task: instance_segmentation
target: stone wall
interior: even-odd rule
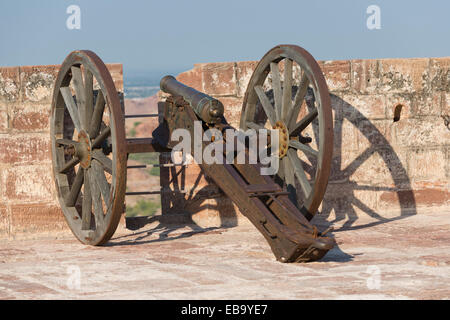
[[[450,132],[449,128],[450,72],[450,58],[425,58],[421,59],[402,59],[327,61],[319,62],[326,78],[331,93],[335,133],[332,173],[320,216],[332,221],[340,221],[348,226],[367,219],[375,223],[432,210],[448,210],[450,206]],[[52,177],[49,138],[49,115],[53,85],[59,66],[0,67],[0,238],[25,233],[56,231],[67,229],[57,201]],[[163,193],[162,210],[165,215],[184,213],[201,226],[233,225],[246,221],[234,204],[217,189],[196,165],[189,165],[168,187],[187,191],[187,193]],[[225,117],[235,127],[239,126],[243,95],[257,61],[241,62],[196,64],[193,69],[178,75],[178,80],[220,99],[226,107]],[[119,92],[123,90],[122,65],[108,65]],[[173,169],[161,169],[161,179],[166,181],[175,176]],[[394,121],[394,110],[400,103],[402,107],[399,121]]]
[[[335,143],[331,177],[321,211],[321,217],[330,221],[339,221],[349,226],[361,221],[376,223],[431,210],[448,210],[450,206],[450,130],[449,126],[450,78],[450,58],[421,58],[417,59],[399,59],[328,61],[319,61],[330,91],[334,118]],[[242,102],[248,82],[257,62],[208,63],[196,64],[193,69],[178,75],[177,80],[220,99],[226,107],[225,117],[233,126],[239,127]],[[237,223],[241,216],[233,204],[210,186],[195,164],[186,169],[184,181],[178,181],[179,185],[184,185],[187,190],[207,190],[206,194],[216,194],[213,200],[202,196],[189,196],[197,199],[196,205],[182,197],[182,204],[186,205],[195,222],[201,225],[220,224]],[[400,119],[395,119],[395,108],[401,104]]]
[[[0,67],[0,237],[14,237],[16,234],[67,230],[66,224],[57,202],[55,186],[52,175],[50,145],[50,128],[49,117],[54,83],[60,66],[56,65],[43,66]],[[121,64],[107,65],[113,77],[117,90],[123,93],[123,73]]]

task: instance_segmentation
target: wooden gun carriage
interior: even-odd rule
[[[258,64],[249,82],[244,98],[239,129],[267,129],[278,130],[279,142],[278,158],[280,170],[272,175],[261,175],[261,164],[240,163],[236,161],[209,164],[201,162],[200,167],[235,204],[239,209],[265,237],[277,259],[282,262],[306,262],[321,259],[335,244],[334,239],[319,231],[310,221],[318,210],[324,196],[330,172],[333,143],[333,123],[329,92],[319,65],[307,51],[295,45],[279,45],[268,52]],[[163,119],[151,138],[125,138],[124,115],[119,97],[107,68],[97,55],[90,51],[74,51],[64,60],[55,83],[51,112],[51,138],[53,170],[60,205],[70,228],[78,240],[88,245],[103,245],[113,236],[124,210],[128,154],[134,153],[171,151],[170,135],[174,130],[182,128],[193,133],[195,122],[200,122],[201,134],[211,127],[222,133],[222,139],[213,143],[227,143],[226,129],[231,129],[224,116],[224,108],[220,101],[185,85],[168,75],[161,80],[161,90],[171,95],[164,101]],[[305,134],[308,130],[314,133],[314,138]],[[204,147],[214,141],[203,141]]]

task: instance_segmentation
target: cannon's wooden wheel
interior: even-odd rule
[[[120,100],[110,74],[105,65],[96,54],[90,51],[74,51],[67,56],[62,65],[56,80],[53,95],[51,114],[51,142],[53,170],[59,202],[68,224],[75,236],[83,243],[93,245],[101,245],[110,239],[116,229],[123,211],[126,179],[126,153],[124,121]]]
[[[290,194],[290,198],[309,219],[316,213],[323,199],[326,189],[330,172],[333,147],[333,122],[329,92],[323,75],[319,66],[313,57],[305,49],[292,45],[281,45],[275,47],[266,54],[257,65],[248,85],[244,98],[240,124],[242,130],[267,128],[275,128],[280,130],[279,170],[275,178],[279,183],[285,184]],[[310,136],[314,134],[315,140]]]

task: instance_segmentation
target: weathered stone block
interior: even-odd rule
[[[392,164],[387,164],[382,156],[377,152],[373,152],[367,157],[356,158],[359,163],[355,162],[353,174],[349,177],[353,181],[368,183],[374,185],[386,185],[395,183],[393,177],[392,179],[391,168]]]
[[[6,194],[6,169],[9,167],[0,164],[0,204],[2,204],[6,203],[7,199]]]
[[[369,148],[377,148],[390,147],[392,143],[392,139],[389,128],[388,121],[384,120],[359,120],[352,122],[357,130],[357,136],[358,150],[362,152]]]
[[[27,102],[42,102],[51,103],[55,81],[61,65],[49,65],[47,66],[25,66],[19,67],[20,71],[21,91],[22,101]],[[114,63],[112,64],[106,64],[107,68],[110,73],[117,91],[119,92],[123,92],[123,68],[122,64]],[[99,88],[96,79],[94,79],[94,89]]]
[[[241,115],[242,107],[242,98],[228,97],[218,97],[219,100],[223,103],[224,107],[224,115],[226,119],[233,127],[238,128],[239,128],[240,119]]]
[[[52,169],[50,164],[45,165],[40,163],[39,165],[25,166],[20,166],[8,168],[6,171],[5,183],[6,187],[5,189],[6,197],[11,200],[40,202],[45,201],[49,202],[56,198],[55,193],[55,185],[52,176]]]
[[[342,119],[342,115],[343,109],[347,107],[345,106],[347,102],[343,100],[343,96],[340,95],[342,94],[336,93],[330,93],[331,106],[333,118],[333,120],[340,120]],[[301,112],[305,107],[306,109],[304,101],[301,107]],[[299,120],[298,118],[297,121]]]
[[[401,110],[399,114],[399,120],[406,119],[413,117],[413,100],[414,98],[412,94],[386,94],[386,119],[393,123],[396,111],[397,106],[401,105]]]
[[[409,176],[413,179],[420,180],[437,181],[441,181],[446,179],[446,167],[447,163],[445,150],[440,148],[439,149],[433,148],[419,148],[417,149],[413,149],[409,151],[408,164],[408,170]]]
[[[428,73],[429,59],[427,58],[418,58],[414,59],[384,59],[380,60],[382,86],[381,86],[379,91],[386,93],[402,92],[407,93],[416,92],[420,92],[427,88],[429,75]]]
[[[18,134],[13,136],[3,135],[0,136],[0,163],[15,164],[33,163],[38,164],[44,161],[45,162],[51,161],[50,148],[50,140],[48,134]]]
[[[445,117],[445,116],[450,118],[450,93],[445,93],[443,97],[442,98],[442,108],[441,115]]]
[[[50,65],[48,66],[24,66],[20,67],[21,90],[21,96],[22,101],[27,102],[44,102],[51,103],[52,96],[53,92],[54,82],[56,79],[59,68],[59,65]]]
[[[377,187],[371,185],[365,186],[366,190],[360,190],[356,186],[352,193],[353,197],[350,202],[358,218],[373,218],[377,219],[382,218],[384,213],[379,211],[377,200],[377,195],[374,191]],[[373,187],[373,189],[370,188]]]
[[[397,122],[391,125],[391,130],[395,145],[406,147],[420,147],[440,145],[444,144],[448,141],[450,141],[450,131],[445,125],[443,120],[439,118],[424,118],[420,119],[406,119]]]
[[[113,81],[117,91],[119,92],[123,92],[124,91],[123,86],[123,65],[120,63],[107,63],[106,66],[108,70],[111,74]]]
[[[449,92],[450,90],[450,60],[449,56],[444,58],[432,58],[430,65],[430,75],[431,89],[433,90]]]
[[[195,66],[194,69],[181,73],[176,77],[178,81],[179,81],[190,87],[191,87],[199,91],[203,91],[203,74],[200,66]]]
[[[236,62],[236,70],[238,87],[237,96],[240,97],[244,97],[248,84],[253,73],[258,63],[258,61],[244,61],[240,62]]]
[[[351,60],[351,77],[352,89],[359,93],[370,94],[376,92],[381,85],[379,61],[377,60]]]
[[[242,219],[242,215],[237,208],[229,198],[224,196],[212,199],[206,199],[202,206],[203,210],[192,213],[192,220],[201,227],[227,227],[236,226],[238,223],[238,219]]]
[[[443,92],[432,92],[429,94],[418,94],[414,95],[413,100],[413,112],[416,117],[427,116],[437,116],[441,114],[442,106],[442,100]]]
[[[392,189],[394,190],[382,191],[378,193],[378,205],[381,210],[391,210],[400,208],[401,210],[405,211],[408,209],[415,209],[417,206],[417,202],[416,197],[413,190],[409,189]]]
[[[379,202],[381,208],[389,208],[401,204],[401,207],[406,208],[404,207],[414,208],[418,207],[439,206],[445,206],[449,204],[450,194],[448,190],[436,188],[426,188],[422,189],[410,190],[388,191],[384,192],[380,194]]]
[[[44,131],[48,132],[50,128],[50,124],[49,120],[50,114],[50,105],[32,104],[22,105],[14,106],[11,111],[11,125],[13,129],[22,131],[26,132],[39,131]]]
[[[343,99],[346,103],[343,107],[343,117],[352,120],[375,120],[386,119],[386,100],[384,95],[344,95]]]
[[[359,180],[359,179],[368,181],[370,180],[384,187],[410,188],[410,178],[407,172],[407,152],[404,150],[395,150],[391,148],[377,150],[371,157],[373,161],[363,161],[366,165],[361,167],[362,170],[359,171],[360,176],[355,176],[355,180]],[[367,177],[364,176],[364,166],[367,170]],[[371,165],[376,166],[375,168],[370,168]]]
[[[0,102],[15,102],[19,100],[20,96],[20,86],[19,67],[0,67]]]
[[[348,183],[350,185],[361,183],[371,185],[389,184],[403,186],[404,184],[409,185],[409,179],[407,173],[407,160],[405,151],[402,150],[396,151],[390,148],[368,148],[363,151],[351,152],[340,155],[335,153],[333,158],[331,174],[329,181]]]
[[[7,110],[1,110],[0,108],[0,133],[6,133],[8,130],[9,125],[8,124],[8,115]]]
[[[445,150],[446,157],[445,160],[445,166],[446,176],[449,181],[450,179],[450,146],[447,146],[442,149]]]
[[[331,61],[318,61],[319,65],[323,73],[330,91],[344,91],[350,89],[350,80],[351,76],[350,69],[350,61],[346,60],[335,60]]]
[[[359,150],[358,143],[358,129],[349,121],[345,119],[339,121],[334,121],[334,144],[333,156],[341,156],[346,159],[351,153]]]
[[[235,63],[229,62],[222,63],[210,63],[202,65],[203,79],[203,89],[207,94],[217,96],[225,96],[229,95],[232,96],[237,94],[237,89]]]
[[[37,202],[39,203],[25,204],[17,204],[11,206],[11,224],[12,234],[15,235],[19,233],[32,233],[47,232],[69,230],[61,209],[56,205],[52,203],[47,203]]]
[[[8,221],[9,221],[8,217],[7,206],[2,204],[0,204],[0,237],[3,237],[8,236],[9,232],[9,225]]]

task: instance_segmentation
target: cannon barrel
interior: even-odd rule
[[[170,94],[180,96],[189,103],[196,115],[204,121],[208,123],[216,123],[220,122],[224,112],[223,104],[218,100],[206,94],[189,87],[178,81],[172,76],[169,75],[162,78],[160,82],[160,87],[162,91]]]

